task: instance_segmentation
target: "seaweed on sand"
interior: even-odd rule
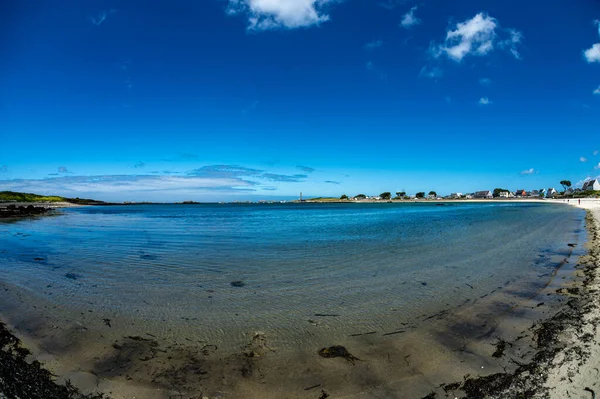
[[[49,371],[44,369],[38,361],[27,362],[26,358],[30,353],[27,349],[23,348],[19,340],[6,328],[5,324],[0,321],[0,397],[6,398],[51,399],[100,399],[108,397],[100,394],[83,394],[68,381],[63,385],[58,384],[54,381],[53,376]]]
[[[350,363],[354,364],[356,360],[361,361],[349,352],[345,347],[338,345],[332,346],[326,348],[322,348],[319,352],[320,357],[329,358],[341,357],[345,359]]]

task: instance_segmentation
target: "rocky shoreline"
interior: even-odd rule
[[[65,202],[52,202],[48,203],[40,202],[31,203],[23,202],[6,202],[4,203],[0,202],[0,219],[14,219],[28,217],[32,217],[44,215],[50,215],[55,213],[57,209],[80,206],[81,205]]]
[[[36,206],[32,205],[22,206],[12,205],[12,204],[4,207],[0,207],[0,218],[14,218],[30,216],[35,216],[44,214],[50,211],[53,208],[48,208],[41,206]]]

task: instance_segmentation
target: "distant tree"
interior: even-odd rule
[[[500,193],[505,192],[509,192],[509,190],[500,188],[495,188],[493,191],[493,197],[496,198],[500,196]]]
[[[381,199],[387,200],[391,199],[391,193],[389,192],[384,192],[380,194]]]
[[[419,192],[417,193],[416,194],[416,198],[423,198],[425,197],[425,193],[423,192]]]
[[[563,187],[565,192],[570,186],[571,188],[571,181],[567,180],[564,180],[560,181],[560,183]]]
[[[342,200],[348,200],[348,196],[345,194],[344,194],[339,198]]]
[[[354,197],[357,199],[366,199],[366,195],[364,194],[359,194]]]
[[[396,198],[404,198],[406,196],[406,192],[402,192],[404,191],[400,192],[396,192]]]
[[[430,196],[437,197],[437,193],[435,191],[431,191],[427,194]]]

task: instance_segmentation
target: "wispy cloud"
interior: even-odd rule
[[[329,15],[325,12],[325,8],[331,4],[340,0],[229,0],[227,9],[227,13],[231,15],[246,14],[248,19],[248,30],[259,31],[284,28],[289,29],[308,27],[314,25],[318,25],[329,20]]]
[[[118,11],[115,9],[109,9],[108,11],[102,10],[104,11],[100,11],[97,15],[88,17],[88,20],[93,24],[97,26],[101,25],[102,23],[106,21],[108,15],[116,13]]]
[[[415,12],[418,8],[417,6],[413,6],[406,14],[404,14],[400,23],[401,26],[407,29],[409,29],[421,23],[421,20],[415,16]]]
[[[499,41],[499,46],[503,49],[505,49],[511,53],[516,59],[521,60],[522,56],[517,49],[518,45],[521,43],[522,37],[522,33],[514,29],[507,29],[506,31],[509,36],[507,39]]]
[[[406,4],[407,0],[388,0],[377,3],[379,6],[387,9],[390,10],[394,9],[405,4]]]
[[[236,178],[248,176],[258,176],[265,172],[262,170],[244,167],[236,165],[208,165],[192,170],[187,173],[188,176],[235,179]]]
[[[530,175],[538,173],[534,168],[531,168],[520,172],[521,175]]]
[[[491,105],[492,103],[492,102],[489,98],[485,97],[483,97],[478,101],[479,105]]]
[[[208,165],[191,171],[186,174],[189,176],[212,178],[221,178],[244,181],[249,184],[258,185],[257,180],[261,180],[281,182],[303,182],[308,176],[305,174],[299,174],[289,175],[270,173],[260,169],[249,168],[236,165]]]
[[[325,181],[324,182],[324,183],[336,185],[340,185],[342,183],[338,181],[327,180]]]
[[[219,196],[230,195],[234,196],[245,193],[279,189],[272,183],[295,183],[304,182],[308,178],[308,174],[285,174],[268,172],[264,170],[236,165],[207,165],[190,171],[183,175],[176,172],[166,170],[162,172],[155,171],[140,175],[114,175],[74,176],[67,171],[66,167],[59,168],[59,172],[50,177],[43,179],[26,179],[0,180],[0,186],[7,190],[33,192],[44,194],[55,194],[76,197],[88,196],[101,199],[122,200],[130,198],[146,199],[151,198],[162,198],[167,200],[188,195],[201,196],[205,198],[215,198]]]
[[[442,77],[443,75],[443,71],[441,68],[432,66],[425,66],[421,68],[419,75],[421,77],[425,77],[433,79],[438,79]]]
[[[271,181],[278,182],[303,182],[308,176],[304,174],[287,175],[268,173],[264,173],[259,176],[259,178]]]
[[[480,85],[485,86],[490,86],[492,84],[492,80],[488,78],[480,78],[479,81]]]
[[[599,152],[600,151],[596,150],[594,151],[593,152],[594,157],[595,156],[599,154]]]
[[[67,196],[80,196],[84,194],[100,195],[105,198],[125,195],[136,194],[144,197],[153,192],[170,192],[174,193],[183,192],[191,192],[200,194],[217,191],[227,193],[257,191],[253,184],[235,179],[219,178],[189,177],[137,175],[102,175],[98,176],[67,176],[42,179],[35,179],[5,180],[0,182],[7,190],[31,192],[46,194],[55,194]]]
[[[367,70],[373,73],[378,76],[380,80],[386,80],[387,78],[387,74],[375,66],[375,65],[372,61],[368,61],[365,65]]]
[[[301,170],[306,173],[311,173],[315,171],[316,171],[316,169],[308,166],[300,165],[298,165],[295,167]]]
[[[579,162],[587,162],[588,160],[588,159],[582,156],[581,156],[579,160],[581,161]]]
[[[522,35],[519,31],[512,29],[504,29],[500,28],[497,20],[485,13],[479,13],[472,18],[463,22],[457,23],[454,29],[448,30],[443,44],[437,45],[433,44],[429,51],[434,58],[445,56],[457,62],[462,61],[467,55],[476,56],[485,56],[494,50],[494,45],[497,44],[502,48],[510,52],[516,58],[521,58],[517,48],[522,39]]]
[[[145,163],[140,161],[141,162],[136,162],[138,163],[134,164],[134,168],[141,168],[145,167]]]
[[[364,48],[368,50],[372,50],[374,49],[381,48],[383,45],[383,41],[379,39],[380,40],[375,40],[364,45]]]
[[[593,94],[598,95],[600,95],[600,86],[597,87],[599,88],[596,88],[593,92]]]
[[[594,43],[590,49],[584,50],[583,54],[585,59],[588,63],[599,62],[600,62],[600,43]],[[595,20],[594,24],[598,25],[598,32],[600,36],[600,20]]]
[[[70,173],[67,167],[63,166],[61,166],[57,168],[58,172],[59,173],[63,174]]]
[[[594,166],[594,169],[600,169],[600,161],[598,164]]]

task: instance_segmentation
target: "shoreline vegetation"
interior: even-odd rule
[[[574,282],[556,290],[556,294],[562,297],[562,304],[556,313],[541,320],[533,320],[528,330],[514,339],[499,338],[492,357],[497,359],[504,372],[491,374],[465,375],[462,381],[450,381],[441,385],[421,398],[430,399],[450,397],[475,398],[567,398],[596,397],[600,392],[600,329],[600,299],[598,295],[600,288],[600,200],[582,199],[580,204],[572,200],[569,204],[587,210],[586,225],[588,236],[585,255],[580,257],[574,273]],[[57,383],[57,376],[53,375],[24,348],[19,338],[0,320],[0,397],[16,398],[96,399],[111,398],[102,393],[83,393],[67,380],[64,384]],[[39,202],[39,196],[35,198],[30,197],[22,204],[8,203],[18,209],[28,203],[25,209],[35,203],[34,210],[39,206],[47,210],[80,205],[62,201]],[[446,202],[539,202],[567,204],[566,199],[544,200],[532,198],[519,199],[477,200],[442,200]],[[98,205],[99,201],[90,200],[86,205]],[[418,202],[442,202],[433,200],[423,200]],[[414,202],[403,200],[395,202]]]

